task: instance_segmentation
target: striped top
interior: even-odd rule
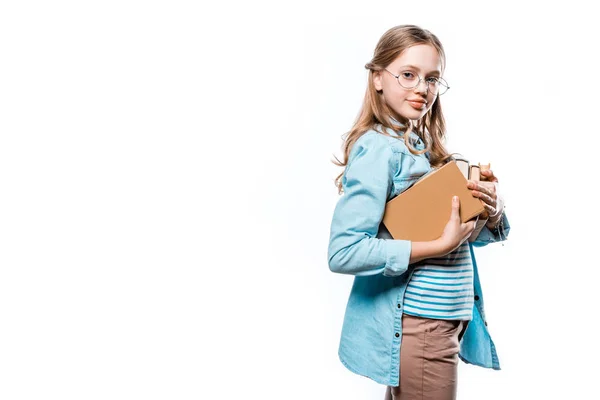
[[[474,300],[473,281],[473,266],[468,243],[466,241],[454,251],[440,258],[429,258],[416,263],[414,272],[407,286],[404,299],[404,313],[427,318],[439,319],[472,320],[472,309]]]

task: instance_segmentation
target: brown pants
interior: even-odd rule
[[[466,328],[467,321],[449,320],[440,320],[416,317],[404,314],[402,321],[402,327],[403,333],[400,352],[400,387],[387,387],[385,400],[456,400],[459,341]]]

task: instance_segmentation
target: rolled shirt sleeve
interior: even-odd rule
[[[474,247],[481,247],[491,243],[500,242],[506,240],[510,231],[510,225],[505,213],[503,213],[501,221],[497,230],[492,231],[485,225],[477,237],[472,243]]]
[[[372,275],[382,273],[387,276],[397,276],[406,272],[409,264],[411,249],[411,242],[407,240],[382,239],[376,237],[384,212],[386,203],[393,184],[393,178],[399,165],[398,154],[394,154],[387,138],[375,132],[368,132],[358,139],[352,149],[342,181],[344,191],[335,208],[331,225],[328,252],[329,267],[331,271],[344,274],[359,275]]]

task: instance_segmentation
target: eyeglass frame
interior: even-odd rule
[[[414,90],[412,89],[418,88],[422,81],[426,83],[427,94],[428,93],[430,92],[429,85],[424,79],[420,77],[420,75],[415,73],[415,74],[419,79],[418,83],[413,87],[411,88],[407,88],[402,85],[399,80],[400,74],[396,75],[391,72],[385,68],[384,69],[384,70],[391,74],[397,81],[402,88],[406,90]],[[446,86],[447,89],[441,94],[437,93],[435,93],[436,96],[440,96],[446,93],[450,88],[450,87],[445,80],[441,77],[434,77],[439,81],[437,82],[443,81],[442,85]],[[413,73],[415,72],[410,72]]]

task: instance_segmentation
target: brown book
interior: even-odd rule
[[[460,216],[463,223],[484,212],[482,201],[472,195],[467,186],[467,179],[455,161],[450,161],[445,165],[426,174],[410,187],[391,200],[387,202],[383,218],[383,223],[394,239],[399,239],[415,241],[427,241],[434,240],[440,237],[450,217],[452,204],[452,198],[455,194],[460,198]]]
[[[481,176],[480,171],[481,173],[480,166],[478,165],[470,165],[470,170],[469,177],[468,179],[476,181],[480,181],[481,180]]]
[[[455,158],[455,161],[461,172],[466,179],[469,179],[470,165],[467,159]]]
[[[484,181],[487,181],[486,177],[480,173],[491,168],[491,164],[484,164],[478,163],[477,165],[473,165],[469,164],[468,160],[460,158],[455,158],[455,162],[467,180],[468,179]]]

